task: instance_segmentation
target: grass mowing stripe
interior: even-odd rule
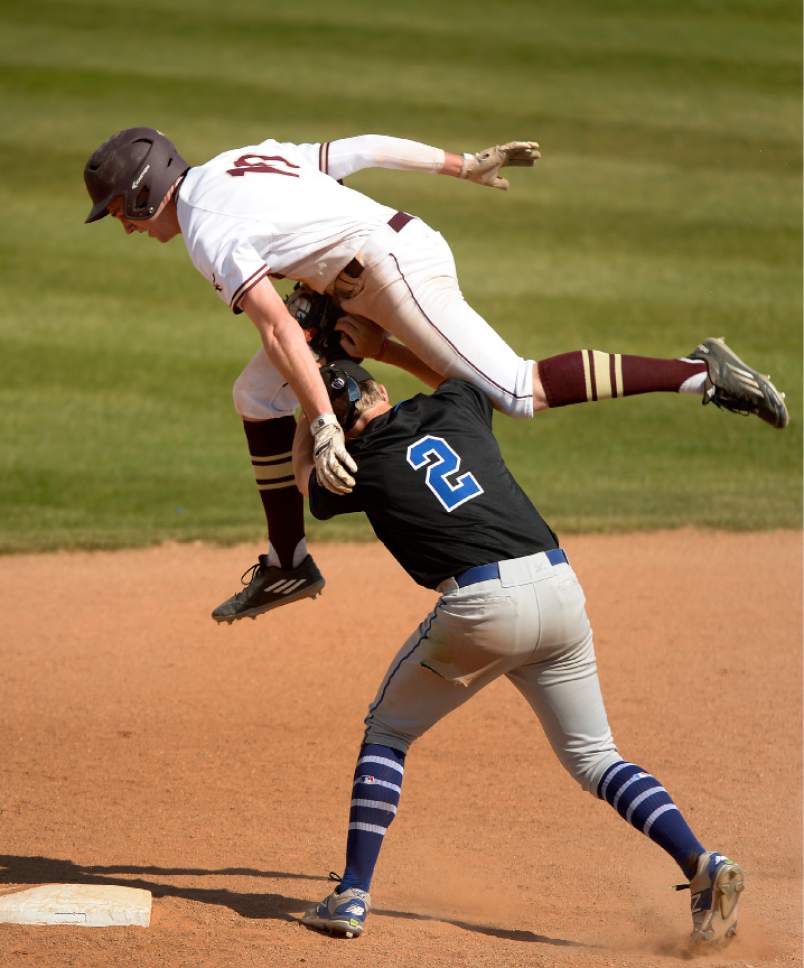
[[[545,146],[545,159],[571,150],[572,156],[590,161],[619,160],[629,164],[656,163],[670,170],[773,173],[797,178],[800,167],[800,143],[795,139],[767,138],[746,132],[724,135],[683,126],[670,127],[641,120],[622,121],[582,120],[547,114],[537,109],[509,111],[509,130],[540,137]],[[6,69],[0,79],[0,92],[10,110],[15,103],[29,110],[42,99],[41,110],[53,110],[53,87],[59,90],[55,103],[85,103],[87,107],[115,103],[137,84],[152,88],[139,99],[138,116],[162,116],[164,98],[182,105],[182,127],[199,120],[226,116],[230,122],[240,120],[252,126],[254,119],[254,101],[260,90],[253,83],[221,82],[202,89],[193,78],[160,78],[157,85],[135,73],[97,71],[74,74],[66,70],[27,68]],[[363,117],[366,128],[387,127],[388,102],[381,98],[342,95],[338,110]],[[272,108],[272,125],[277,138],[289,137],[288,123],[299,110],[314,118],[327,113],[319,98],[294,97],[292,106]],[[395,105],[397,111],[416,115],[418,125],[427,129],[436,126],[450,102],[426,98],[401,98]],[[455,108],[451,124],[465,124],[478,108]],[[261,132],[252,133],[255,141],[267,136],[268,124],[263,124]],[[409,137],[411,130],[396,130],[392,133]],[[17,158],[15,167],[25,167],[25,159]],[[247,144],[245,135],[237,143]]]

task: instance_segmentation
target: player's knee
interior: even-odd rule
[[[235,410],[241,418],[250,419],[266,419],[266,415],[260,415],[256,412],[260,410],[259,403],[248,390],[241,375],[235,382],[232,389],[232,397]]]
[[[282,415],[274,405],[273,401],[262,397],[254,392],[253,381],[248,380],[244,372],[235,382],[232,389],[232,397],[235,410],[242,419],[257,421],[272,419]]]
[[[531,418],[536,410],[541,408],[541,398],[536,393],[535,377],[536,369],[531,360],[520,360],[513,391],[493,385],[485,389],[497,410],[516,419],[524,419]]]
[[[366,728],[364,742],[383,745],[399,750],[406,754],[412,744],[418,736],[388,724],[373,719],[369,717],[366,722]]]
[[[614,763],[619,762],[622,758],[615,746],[612,744],[600,749],[581,751],[563,757],[563,765],[584,790],[596,796],[599,784],[606,770]]]

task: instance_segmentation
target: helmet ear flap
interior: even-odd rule
[[[147,218],[154,214],[155,208],[149,204],[150,198],[150,186],[144,183],[134,197],[127,193],[125,197],[126,214],[131,218],[138,219]]]
[[[355,403],[361,399],[362,394],[358,382],[351,376],[347,376],[347,387],[348,399],[350,403]]]

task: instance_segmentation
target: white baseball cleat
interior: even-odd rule
[[[739,899],[744,887],[744,876],[741,867],[729,858],[716,852],[706,852],[699,856],[697,871],[688,886],[691,893],[691,911],[693,923],[692,941],[710,943],[728,940],[735,935],[737,927],[737,914]]]

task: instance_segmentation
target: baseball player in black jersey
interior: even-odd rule
[[[465,380],[447,380],[431,395],[420,394],[393,407],[384,388],[354,361],[337,361],[321,371],[350,453],[360,470],[351,494],[334,495],[316,482],[311,436],[303,418],[294,438],[293,463],[298,488],[309,495],[311,512],[320,519],[363,510],[381,541],[417,583],[439,591],[438,602],[394,657],[365,718],[366,730],[356,765],[349,816],[345,871],[337,889],[303,916],[305,925],[353,938],[362,934],[371,905],[370,884],[383,839],[398,807],[408,748],[431,727],[497,677],[505,674],[533,708],[559,760],[585,790],[610,804],[622,817],[670,854],[690,881],[693,940],[704,943],[731,937],[736,931],[738,899],[744,886],[742,868],[722,854],[705,850],[658,779],[620,756],[611,734],[598,681],[593,640],[582,589],[556,537],[506,467],[491,429],[492,407],[487,397]]]

